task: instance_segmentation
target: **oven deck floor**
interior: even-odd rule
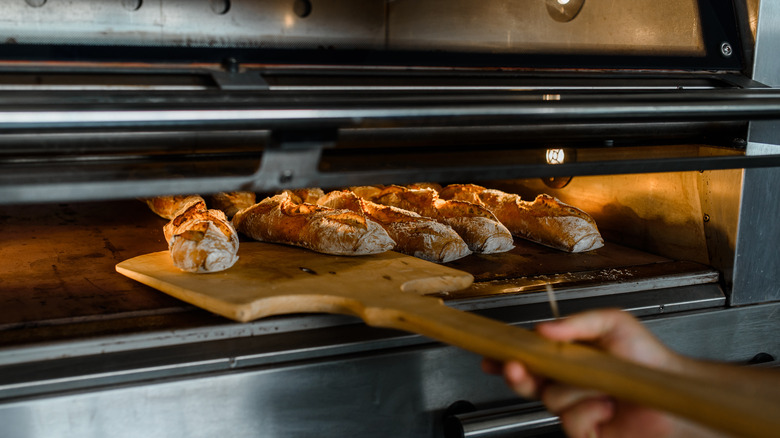
[[[142,254],[167,249],[161,228],[167,221],[155,215],[140,201],[111,201],[113,202],[15,206],[0,206],[0,259],[4,261],[0,268],[0,345],[14,345],[76,339],[106,335],[117,335],[224,325],[227,320],[194,307],[116,273],[114,267],[119,262]],[[447,265],[472,273],[476,282],[471,288],[441,296],[454,306],[469,310],[545,300],[545,284],[552,284],[559,299],[563,300],[658,289],[717,283],[718,272],[701,264],[672,260],[611,243],[588,253],[570,254],[516,239],[516,247],[508,253],[489,255],[472,255]]]

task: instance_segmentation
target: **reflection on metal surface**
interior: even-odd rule
[[[539,402],[530,403],[524,402],[516,404],[487,409],[476,409],[473,405],[471,410],[454,413],[445,417],[445,438],[476,438],[491,438],[515,436],[522,437],[548,436],[549,433],[559,432],[552,436],[557,436],[562,433],[560,426],[560,419],[546,410]]]
[[[548,12],[553,19],[560,22],[568,22],[574,19],[580,11],[584,3],[584,0],[546,0],[546,7]]]
[[[548,187],[556,189],[560,189],[566,187],[571,181],[574,178],[570,176],[557,176],[555,177],[548,177],[542,178],[543,183]]]
[[[114,1],[70,0],[65,2],[38,0],[3,2],[3,12],[0,22],[3,32],[3,39],[20,44],[60,44],[66,41],[68,45],[92,44],[101,46],[114,44],[125,46],[220,47],[305,48],[383,48],[385,38],[385,3],[378,0],[336,0],[319,3],[314,11],[310,0],[205,0],[197,1],[175,0],[130,0]]]
[[[748,15],[748,24],[752,38],[752,42],[754,43],[756,39],[758,20],[758,12],[760,0],[746,0],[747,9]]]
[[[468,0],[424,0],[400,1],[388,3],[388,48],[399,49],[485,51],[504,53],[588,53],[645,55],[704,56],[705,52],[702,30],[704,26],[700,17],[698,3],[693,0],[635,0],[619,2],[597,1],[588,2],[588,7],[582,7],[583,0],[572,0],[562,5],[557,0],[533,1],[507,1],[489,0],[477,2]]]

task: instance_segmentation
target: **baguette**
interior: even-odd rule
[[[375,186],[357,186],[349,187],[349,190],[355,194],[359,197],[376,203],[375,199],[388,187],[380,185]]]
[[[201,196],[195,195],[173,195],[169,196],[159,196],[151,198],[142,199],[154,213],[163,218],[170,220],[176,217],[179,212],[198,202],[205,202]]]
[[[299,246],[323,253],[337,255],[361,255],[381,253],[393,249],[395,243],[380,225],[368,219],[362,214],[347,210],[339,210],[307,203],[296,203],[288,191],[275,196],[267,198],[255,205],[240,211],[233,218],[233,224],[238,231],[256,240]]]
[[[413,212],[389,206],[382,205],[360,198],[354,193],[348,190],[331,192],[319,199],[318,204],[337,209],[346,209],[364,214],[367,218],[379,223],[396,243],[395,250],[402,253],[433,262],[444,263],[464,257],[472,253],[461,237],[450,227],[435,220],[421,216]]]
[[[450,185],[441,190],[441,196],[446,199],[456,199],[479,203],[489,209],[515,236],[530,240],[557,249],[574,253],[589,251],[602,247],[604,242],[592,217],[583,211],[545,194],[538,195],[533,202],[521,200],[520,196],[471,184],[464,185]]]
[[[205,202],[201,200],[190,205],[164,226],[163,231],[169,246],[169,251],[174,265],[184,271],[202,273],[217,272],[230,268],[238,259],[239,240],[235,229],[230,225],[223,211],[207,209]]]
[[[319,188],[302,188],[304,189],[286,190],[286,192],[290,194],[290,197],[294,202],[299,203],[317,204],[318,200],[325,195],[324,191]]]
[[[505,252],[511,250],[514,246],[513,237],[506,227],[500,223],[492,213],[482,206],[461,201],[440,199],[436,191],[431,189],[409,189],[399,186],[390,186],[383,188],[358,188],[358,192],[371,196],[370,201],[412,211],[422,216],[432,218],[453,228],[466,243],[471,251],[475,253],[485,254]]]
[[[232,218],[236,212],[253,205],[256,203],[256,195],[252,192],[221,192],[210,196],[210,205],[214,208],[223,211],[228,218]]]
[[[409,184],[405,186],[406,188],[413,189],[430,189],[434,190],[438,192],[442,189],[441,185],[437,183],[423,182],[419,182],[417,183]]]

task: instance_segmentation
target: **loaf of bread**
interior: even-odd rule
[[[392,249],[396,244],[381,226],[375,222],[366,218],[363,214],[343,209],[336,209],[305,203],[299,203],[292,200],[290,192],[284,192],[278,195],[267,198],[255,205],[240,211],[233,218],[233,224],[238,231],[256,240],[299,246],[323,253],[337,255],[364,255],[384,252]]]
[[[471,184],[457,184],[447,186],[441,190],[440,195],[443,199],[461,200],[482,205],[488,209],[516,236],[564,251],[576,253],[593,250],[603,246],[604,242],[592,217],[583,211],[545,194],[538,195],[533,202],[521,200],[520,196]]]
[[[297,203],[301,203],[316,204],[319,199],[325,195],[324,191],[319,188],[301,188],[303,189],[286,190],[287,193],[289,193],[291,200]]]
[[[207,209],[205,202],[201,200],[190,205],[185,209],[177,214],[163,229],[173,263],[179,269],[189,272],[206,273],[222,271],[232,266],[238,259],[239,238],[236,232],[222,211],[213,209]]]
[[[405,186],[406,188],[413,189],[431,189],[436,191],[437,192],[441,190],[442,189],[441,185],[437,183],[423,182],[417,182],[419,183],[414,183],[406,185]]]
[[[352,189],[356,194],[362,194],[365,199],[381,204],[412,211],[422,216],[432,218],[451,227],[465,242],[472,252],[484,254],[497,253],[508,251],[514,247],[513,237],[506,227],[500,223],[490,211],[479,205],[461,201],[440,199],[436,191],[432,189],[410,189],[399,186],[390,186],[386,187],[356,187]]]
[[[348,189],[359,197],[363,199],[368,200],[374,202],[377,198],[387,187],[382,185],[377,185],[375,186],[357,186],[349,187]]]
[[[396,243],[394,250],[426,260],[439,263],[444,263],[464,257],[472,253],[461,237],[450,227],[430,218],[423,217],[413,212],[375,203],[361,198],[351,191],[347,190],[331,192],[320,198],[318,204],[337,209],[345,209],[362,213],[368,218],[380,224]]]
[[[143,199],[152,211],[156,214],[166,219],[172,219],[176,216],[178,212],[183,210],[198,202],[205,202],[201,196],[195,195],[172,195],[168,196],[161,196]]]
[[[220,192],[209,197],[210,205],[212,208],[220,210],[225,213],[228,218],[232,218],[236,212],[249,207],[256,203],[256,195],[252,192]]]

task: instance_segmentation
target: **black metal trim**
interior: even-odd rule
[[[780,167],[780,154],[757,156],[727,156],[604,161],[551,165],[529,164],[517,165],[390,169],[374,169],[355,171],[323,172],[316,168],[316,161],[294,162],[300,164],[288,178],[280,178],[287,169],[263,167],[253,175],[212,177],[157,178],[128,180],[124,174],[118,173],[112,178],[90,180],[90,174],[79,169],[68,168],[53,172],[51,168],[43,170],[47,178],[38,178],[32,168],[17,168],[17,179],[10,172],[14,167],[5,168],[5,181],[0,186],[0,204],[17,204],[134,198],[170,193],[212,193],[222,191],[244,191],[267,192],[304,187],[336,188],[355,185],[376,184],[402,184],[425,180],[436,181],[441,183],[563,176],[582,176],[717,170]],[[142,178],[142,167],[135,172],[135,178]],[[100,170],[111,172],[107,165],[102,165]],[[75,175],[82,179],[69,180]]]
[[[185,129],[197,130],[270,129],[304,129],[379,127],[528,125],[533,124],[698,121],[722,121],[780,119],[780,89],[763,88],[750,90],[680,90],[668,92],[641,93],[558,92],[551,95],[543,91],[526,93],[492,92],[389,92],[382,93],[246,92],[192,93],[185,92],[63,93],[0,93],[0,132],[41,132],[45,130],[101,130],[119,128],[140,128],[146,130]]]

